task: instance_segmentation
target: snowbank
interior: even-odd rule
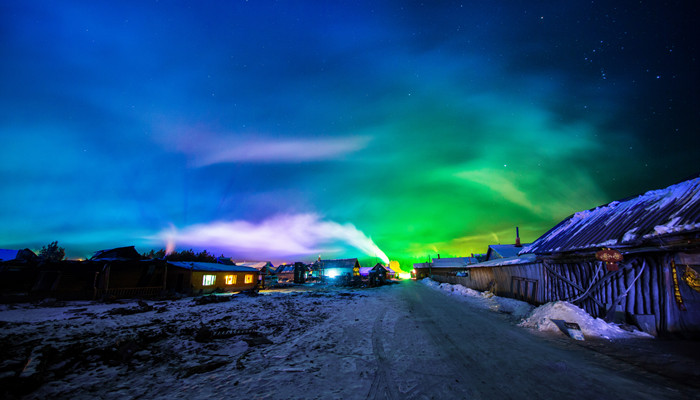
[[[477,307],[494,311],[510,314],[514,317],[519,319],[526,318],[534,307],[528,303],[513,299],[496,296],[489,292],[480,292],[459,284],[439,283],[429,278],[425,278],[421,282],[426,285],[460,297],[464,300]]]
[[[460,296],[472,305],[482,308],[504,313],[508,313],[521,320],[519,326],[543,331],[563,333],[555,321],[573,322],[578,324],[585,337],[596,337],[608,339],[631,338],[653,338],[653,336],[637,330],[631,332],[623,329],[617,325],[606,322],[599,318],[594,318],[582,309],[571,303],[560,301],[545,304],[536,308],[529,303],[513,299],[496,296],[489,292],[480,292],[457,284],[439,283],[428,278],[421,281],[424,285],[438,289],[454,295]]]
[[[561,332],[555,321],[575,322],[579,325],[585,337],[598,337],[607,339],[637,337],[646,337],[653,338],[653,336],[640,331],[627,331],[614,324],[606,322],[599,318],[594,318],[582,309],[577,306],[567,302],[559,301],[545,304],[535,309],[528,318],[523,321],[520,326],[531,328],[541,331]]]

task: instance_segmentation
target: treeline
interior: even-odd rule
[[[188,249],[190,250],[175,251],[167,255],[167,260],[172,261],[184,261],[217,263],[217,257],[205,250],[197,253],[192,249]],[[150,259],[164,258],[166,255],[165,249],[161,249],[157,251],[152,249],[150,252],[144,253],[143,256]],[[220,258],[225,258],[222,254]]]

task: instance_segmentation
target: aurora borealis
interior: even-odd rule
[[[488,244],[513,242],[516,225],[524,242],[532,241],[573,212],[669,185],[698,172],[700,114],[697,7],[693,2],[546,2],[286,1],[122,1],[116,2],[1,0],[0,5],[0,179],[2,183],[0,248],[38,248],[56,239],[71,257],[84,257],[101,248],[134,245],[142,252],[172,243],[178,248],[200,248],[238,258],[283,261],[372,256],[381,251],[405,264],[431,255],[458,256],[485,252]]]

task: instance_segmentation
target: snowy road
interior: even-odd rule
[[[406,283],[397,288],[398,298],[404,301],[410,318],[403,319],[397,329],[402,342],[390,359],[383,362],[398,376],[412,376],[416,386],[407,391],[387,391],[394,398],[526,399],[546,398],[565,399],[611,399],[628,398],[643,399],[682,398],[687,396],[660,379],[640,371],[628,365],[574,346],[565,346],[560,342],[544,339],[516,326],[504,315],[473,307],[441,292],[417,283]]]
[[[235,296],[226,302],[200,303],[201,298],[144,303],[112,304],[77,302],[48,306],[26,305],[0,306],[0,356],[0,397],[30,399],[216,399],[220,398],[285,399],[665,399],[699,398],[696,391],[576,345],[560,334],[550,338],[516,325],[511,315],[479,307],[475,302],[414,281],[367,290],[332,287],[306,287],[298,290],[264,293],[259,297]]]

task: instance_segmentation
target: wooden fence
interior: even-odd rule
[[[647,253],[630,256],[620,263],[618,271],[608,271],[604,263],[599,261],[557,262],[549,260],[527,264],[492,267],[472,268],[468,277],[432,275],[435,281],[462,285],[480,291],[491,290],[498,296],[520,299],[537,305],[555,301],[567,301],[580,307],[594,317],[611,319],[617,317],[619,322],[635,323],[651,333],[663,332],[700,331],[700,293],[681,281],[683,270],[675,267],[676,255],[668,253]]]

